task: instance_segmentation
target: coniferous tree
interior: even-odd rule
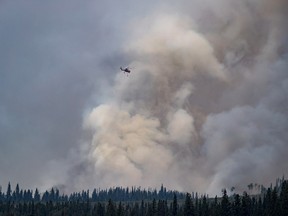
[[[46,190],[43,195],[42,198],[43,203],[44,202],[48,202],[49,200],[49,192]]]
[[[23,196],[23,190],[21,189],[20,191],[19,200],[23,200],[24,199]]]
[[[167,202],[164,200],[158,200],[157,211],[157,216],[166,216],[168,213],[167,206]]]
[[[240,196],[239,194],[235,194],[234,196],[233,209],[233,215],[236,216],[241,216],[241,203]]]
[[[55,192],[53,186],[52,189],[50,191],[49,196],[49,200],[54,201],[55,201]]]
[[[251,212],[251,200],[248,194],[246,193],[248,192],[244,192],[242,197],[241,204],[241,215],[249,216]]]
[[[153,216],[154,214],[152,206],[152,203],[148,203],[147,210],[147,214],[145,215],[149,216]]]
[[[124,216],[125,214],[125,212],[123,206],[121,202],[119,202],[117,210],[117,216]]]
[[[34,193],[34,201],[39,202],[40,200],[40,194],[37,188],[36,189]]]
[[[18,182],[15,189],[15,200],[18,201],[20,200],[20,190]]]
[[[178,205],[177,196],[174,192],[172,207],[172,215],[175,216],[177,215],[178,211]]]
[[[92,200],[92,201],[96,201],[97,199],[97,193],[95,188],[92,193],[92,198],[91,196]]]
[[[223,193],[221,201],[221,216],[229,216],[230,214],[230,205],[226,189],[223,189],[223,190],[222,194]]]
[[[184,207],[184,216],[194,216],[194,208],[191,197],[191,194],[187,193],[186,195]]]
[[[281,188],[280,199],[280,203],[281,215],[283,216],[287,216],[288,214],[288,182],[286,179],[285,181],[283,180]]]
[[[208,205],[206,196],[204,194],[204,196],[202,200],[201,215],[204,216],[209,216],[209,205]]]
[[[152,215],[155,216],[156,216],[157,210],[157,206],[155,197],[152,202]]]
[[[272,197],[272,214],[275,215],[279,215],[281,214],[280,207],[280,203],[278,199],[277,186],[275,186],[273,190],[271,195]]]
[[[9,181],[7,188],[6,197],[9,201],[11,198],[11,192],[12,194],[11,185]]]
[[[255,214],[257,216],[263,216],[264,215],[262,198],[260,196],[256,204],[257,205],[256,208],[257,208]]]
[[[14,190],[12,193],[11,199],[12,201],[16,201],[16,194]]]
[[[266,216],[272,215],[272,193],[271,188],[268,188],[266,193],[264,197],[263,203],[264,211],[264,215],[268,215]]]
[[[55,200],[58,201],[59,201],[60,197],[58,188],[57,190],[56,188],[55,195]]]
[[[97,210],[96,211],[98,216],[104,216],[105,214],[105,206],[103,206],[99,201],[97,204]]]
[[[35,214],[35,205],[33,200],[31,203],[31,216],[34,216]]]
[[[0,203],[4,197],[4,194],[2,194],[2,187],[0,185]]]
[[[217,195],[216,195],[212,204],[211,203],[210,215],[213,216],[220,216],[221,212],[220,211],[220,207],[218,203],[218,199]]]
[[[28,189],[27,193],[27,197],[28,201],[32,201],[33,199],[33,191],[29,189]]]
[[[198,216],[199,214],[199,209],[200,205],[199,204],[198,194],[196,191],[195,200],[195,204],[194,208],[195,216]]]
[[[144,216],[145,214],[145,207],[143,199],[141,202],[140,211],[140,216]]]
[[[109,199],[107,207],[106,214],[108,216],[116,216],[116,212],[114,204],[112,200],[110,199]]]
[[[135,202],[137,203],[132,204],[132,208],[130,214],[131,215],[136,215],[134,216],[139,215],[140,208],[138,202]]]

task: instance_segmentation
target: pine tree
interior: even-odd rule
[[[275,215],[279,215],[281,214],[280,207],[280,201],[278,200],[277,187],[275,186],[272,192],[272,214]]]
[[[194,208],[191,197],[191,194],[187,193],[186,195],[184,207],[184,216],[194,216]]]
[[[233,209],[233,215],[236,216],[241,216],[241,203],[240,196],[239,194],[235,194],[234,196]]]
[[[107,207],[106,214],[108,216],[116,216],[116,213],[114,204],[112,200],[110,199],[109,199]]]
[[[272,193],[271,188],[268,188],[266,194],[265,194],[263,203],[264,207],[264,214],[267,215],[272,215]]]
[[[124,216],[125,214],[123,206],[121,202],[120,201],[118,207],[117,212],[117,216]]]
[[[172,211],[172,215],[175,216],[177,215],[178,211],[178,205],[176,193],[174,193],[173,198]]]
[[[157,216],[164,216],[168,214],[167,206],[167,202],[163,200],[158,200],[157,211]]]
[[[199,214],[199,210],[200,204],[199,206],[200,203],[198,198],[198,194],[196,191],[195,200],[195,209],[194,207],[195,215],[198,216]]]
[[[97,199],[97,193],[95,188],[92,193],[92,201],[94,201],[94,203]]]
[[[156,216],[157,212],[157,208],[156,199],[154,198],[152,202],[152,215],[155,216]]]
[[[283,216],[287,216],[288,214],[288,182],[286,179],[284,182],[284,179],[281,186],[280,201],[281,215]]]
[[[49,196],[49,200],[54,201],[55,201],[55,192],[53,186],[52,189],[50,191]]]
[[[242,197],[241,206],[241,215],[249,216],[251,211],[251,200],[248,194],[246,193],[248,192],[244,192]]]
[[[9,181],[7,188],[6,196],[7,200],[10,200],[11,198],[11,192],[12,194],[11,185]]]
[[[20,193],[19,184],[17,183],[15,190],[15,197],[16,199],[14,200],[19,201],[20,199]]]
[[[211,216],[220,216],[221,212],[219,211],[221,210],[219,205],[218,203],[218,199],[217,194],[214,199],[214,202],[211,204],[210,213]]]
[[[141,202],[140,211],[140,216],[144,216],[145,214],[145,207],[143,199]]]
[[[97,215],[102,216],[106,215],[105,214],[105,206],[103,206],[99,201],[97,204],[96,210],[97,208],[96,213],[97,211]]]
[[[230,205],[226,189],[223,189],[223,193],[221,203],[221,216],[229,216],[230,214]]]
[[[201,215],[205,216],[209,216],[209,206],[208,205],[206,196],[204,195],[203,199],[202,200],[202,205],[201,212],[202,214]]]

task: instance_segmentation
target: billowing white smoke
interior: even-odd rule
[[[221,192],[221,188],[234,186],[239,189],[244,189],[247,184],[253,182],[268,184],[281,174],[287,174],[288,131],[288,79],[287,72],[288,54],[285,42],[287,30],[285,26],[287,2],[280,0],[272,2],[265,0],[252,0],[241,2],[221,0],[218,4],[207,1],[207,8],[200,8],[204,12],[196,15],[159,14],[150,16],[138,22],[129,44],[125,45],[125,54],[131,58],[132,73],[127,77],[121,73],[117,75],[110,96],[105,103],[94,108],[85,118],[84,125],[93,132],[93,139],[88,145],[87,161],[91,166],[85,174],[90,183],[100,187],[140,185],[144,187],[157,187],[162,183],[170,188],[182,190],[206,192],[213,194]]]
[[[195,128],[193,108],[190,104],[190,98],[194,90],[193,81],[196,77],[203,76],[203,79],[210,79],[219,82],[226,82],[225,70],[214,55],[212,47],[205,37],[191,29],[188,24],[179,17],[169,16],[159,16],[148,32],[141,38],[135,41],[128,47],[127,52],[133,52],[138,57],[131,65],[135,68],[129,78],[120,73],[115,80],[114,93],[111,97],[111,102],[94,108],[85,121],[86,126],[93,129],[95,133],[92,141],[90,159],[94,164],[96,173],[97,183],[101,186],[127,185],[158,186],[163,183],[167,186],[179,189],[192,187],[194,182],[201,182],[205,179],[196,172],[198,164],[197,151],[199,150],[198,133]],[[145,20],[144,25],[150,25],[150,20]]]
[[[183,190],[194,190],[211,193],[219,193],[222,187],[244,187],[251,182],[268,183],[278,176],[287,173],[286,155],[288,151],[288,137],[286,132],[288,128],[287,110],[288,102],[287,56],[283,41],[287,29],[282,29],[282,16],[279,5],[286,6],[281,0],[273,4],[266,1],[247,1],[246,5],[239,2],[234,15],[228,11],[220,16],[216,10],[209,11],[213,20],[203,20],[203,24],[192,22],[190,16],[168,15],[155,15],[145,19],[138,25],[142,28],[136,32],[124,51],[132,57],[131,66],[133,70],[130,78],[118,73],[113,90],[113,94],[106,103],[94,108],[85,120],[85,126],[95,131],[90,147],[89,160],[93,163],[97,185],[103,187],[119,185],[140,185],[146,187],[156,187],[162,183],[168,187]],[[215,26],[210,28],[208,22],[213,22]],[[224,20],[226,14],[228,20]]]

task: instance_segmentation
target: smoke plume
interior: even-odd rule
[[[94,184],[100,187],[139,185],[143,187],[157,187],[162,183],[167,187],[180,190],[205,192],[212,194],[219,193],[223,187],[229,188],[244,189],[251,181],[267,185],[277,177],[287,173],[286,157],[288,150],[288,126],[287,111],[288,81],[287,70],[288,66],[287,39],[287,1],[281,0],[274,1],[262,0],[230,1],[226,0],[214,1],[207,1],[201,4],[196,1],[187,4],[177,12],[167,8],[158,10],[140,20],[134,21],[131,25],[132,32],[123,49],[123,53],[129,60],[132,72],[128,77],[122,73],[117,74],[105,101],[90,110],[84,118],[84,127],[93,134],[91,141],[87,142],[82,160],[89,168],[77,177],[87,185]]]

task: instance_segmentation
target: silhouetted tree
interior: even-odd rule
[[[248,192],[244,192],[242,197],[241,204],[241,215],[245,216],[243,215],[245,215],[249,216],[251,212],[251,200],[248,194],[246,193]]]
[[[175,216],[177,215],[178,211],[178,205],[177,196],[174,192],[172,207],[172,215]]]
[[[37,187],[34,193],[34,200],[37,202],[41,201],[40,200],[40,195],[38,190]]]
[[[114,204],[112,200],[110,199],[109,199],[107,207],[106,214],[108,216],[116,216],[116,212]]]
[[[227,193],[226,189],[223,189],[222,193],[221,206],[221,216],[229,216],[230,214],[230,204]]]
[[[20,190],[18,182],[15,189],[15,199],[13,200],[19,201],[21,199],[20,196]]]
[[[240,196],[239,194],[235,194],[234,197],[233,207],[233,211],[232,212],[234,216],[241,216],[241,203]]]
[[[288,182],[286,179],[285,181],[283,180],[281,188],[280,198],[280,202],[281,214],[283,216],[287,216],[288,214]]]
[[[208,205],[206,196],[204,194],[203,200],[202,198],[202,203],[200,211],[202,216],[209,216],[209,205]]]
[[[187,193],[186,195],[184,207],[184,216],[194,216],[194,208],[191,197],[191,194]]]
[[[6,197],[9,201],[11,198],[11,192],[12,194],[11,185],[9,181],[7,188]]]

